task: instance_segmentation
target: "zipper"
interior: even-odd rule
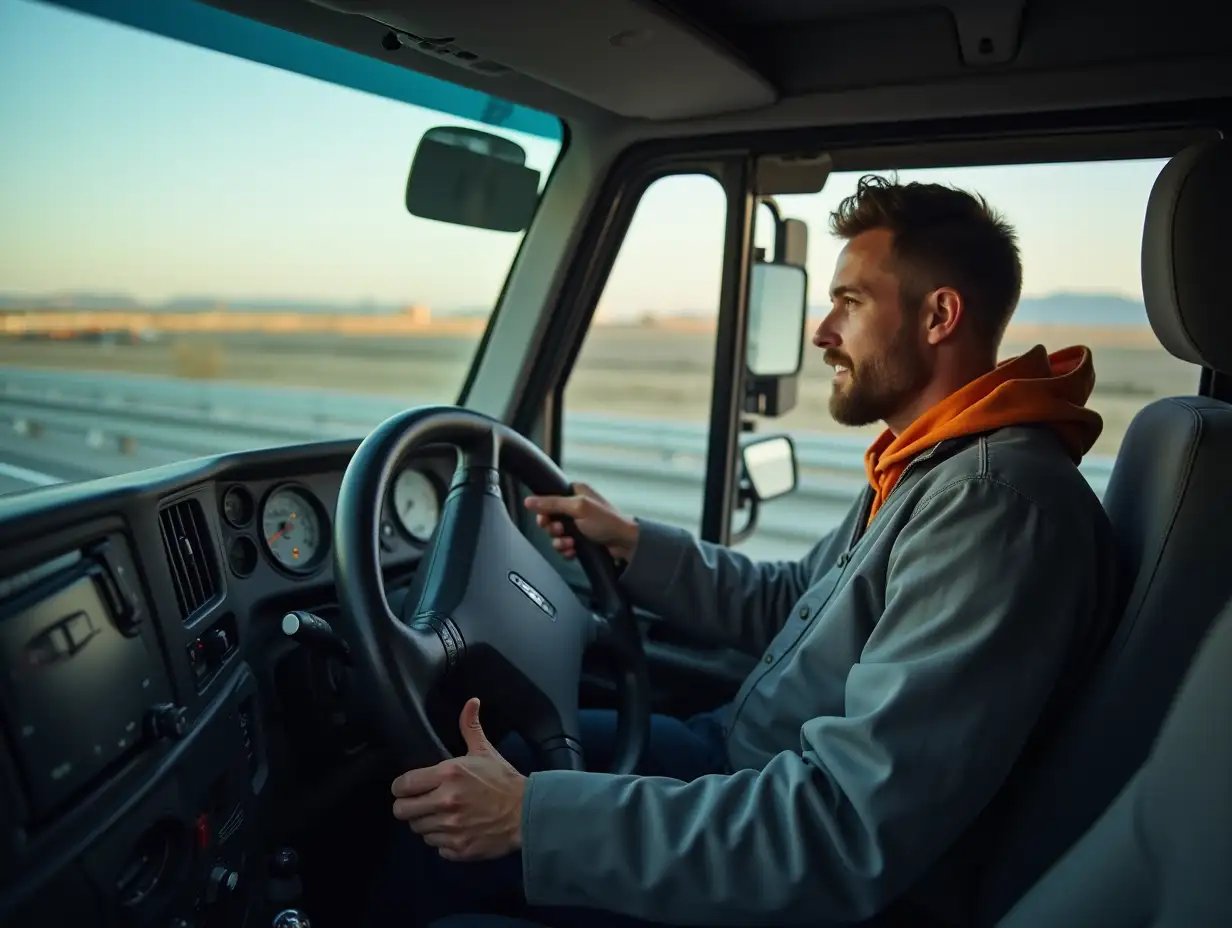
[[[944,442],[940,442],[918,455],[910,461],[883,502],[883,506],[892,498],[893,494],[903,483],[905,479],[911,472],[913,467],[918,463],[929,460],[933,457]]]
[[[840,568],[844,567],[851,556],[852,552],[865,533],[869,523],[868,513],[875,495],[870,484],[865,490],[863,506],[861,506],[860,517],[853,528],[852,535],[846,550],[840,555],[838,564]],[[922,452],[909,462],[882,504],[883,509],[917,464],[931,459],[946,442],[941,441]]]

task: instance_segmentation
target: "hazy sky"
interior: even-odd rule
[[[149,301],[196,294],[399,303],[417,301],[438,307],[491,305],[499,290],[520,238],[516,235],[461,228],[409,216],[402,201],[407,170],[418,139],[432,125],[467,122],[26,0],[0,1],[0,292],[121,291]],[[1146,197],[1162,161],[903,172],[899,177],[937,179],[980,191],[1019,228],[1028,296],[1065,290],[1108,291],[1140,298],[1138,255]],[[706,177],[665,180],[642,206],[602,307],[610,314],[713,306],[722,233],[722,205],[717,186]],[[835,175],[819,196],[782,198],[787,212],[809,222],[813,302],[823,295],[838,247],[826,232],[826,214],[853,186],[854,176]],[[505,132],[526,148],[530,165],[546,171],[556,157],[558,143]]]

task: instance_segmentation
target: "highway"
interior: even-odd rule
[[[17,492],[65,480],[91,479],[206,455],[326,439],[357,438],[409,404],[395,398],[319,390],[277,388],[216,382],[1,366],[0,371],[0,493]],[[562,464],[572,478],[590,483],[625,512],[697,530],[701,508],[706,433],[698,424],[632,420],[593,415],[566,415]],[[841,435],[797,434],[795,438],[801,474],[800,487],[792,494],[763,507],[757,532],[740,546],[750,556],[767,559],[796,558],[841,519],[864,484],[861,439]],[[1082,470],[1101,495],[1111,470],[1110,459],[1087,458]],[[741,526],[745,517],[738,512],[734,525]]]

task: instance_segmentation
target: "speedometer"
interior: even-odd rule
[[[272,492],[265,500],[261,514],[262,530],[266,548],[279,566],[297,573],[310,571],[319,565],[325,553],[328,540],[323,527],[324,517],[312,498],[304,491],[297,488],[284,486]]]
[[[414,540],[425,543],[430,539],[439,521],[441,508],[439,494],[432,480],[421,471],[408,467],[401,471],[392,487],[391,502],[395,516],[403,529]]]

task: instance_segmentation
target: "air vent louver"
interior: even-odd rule
[[[217,586],[213,555],[202,508],[198,500],[188,499],[168,506],[160,511],[159,518],[161,533],[183,620],[187,621],[216,596]]]

